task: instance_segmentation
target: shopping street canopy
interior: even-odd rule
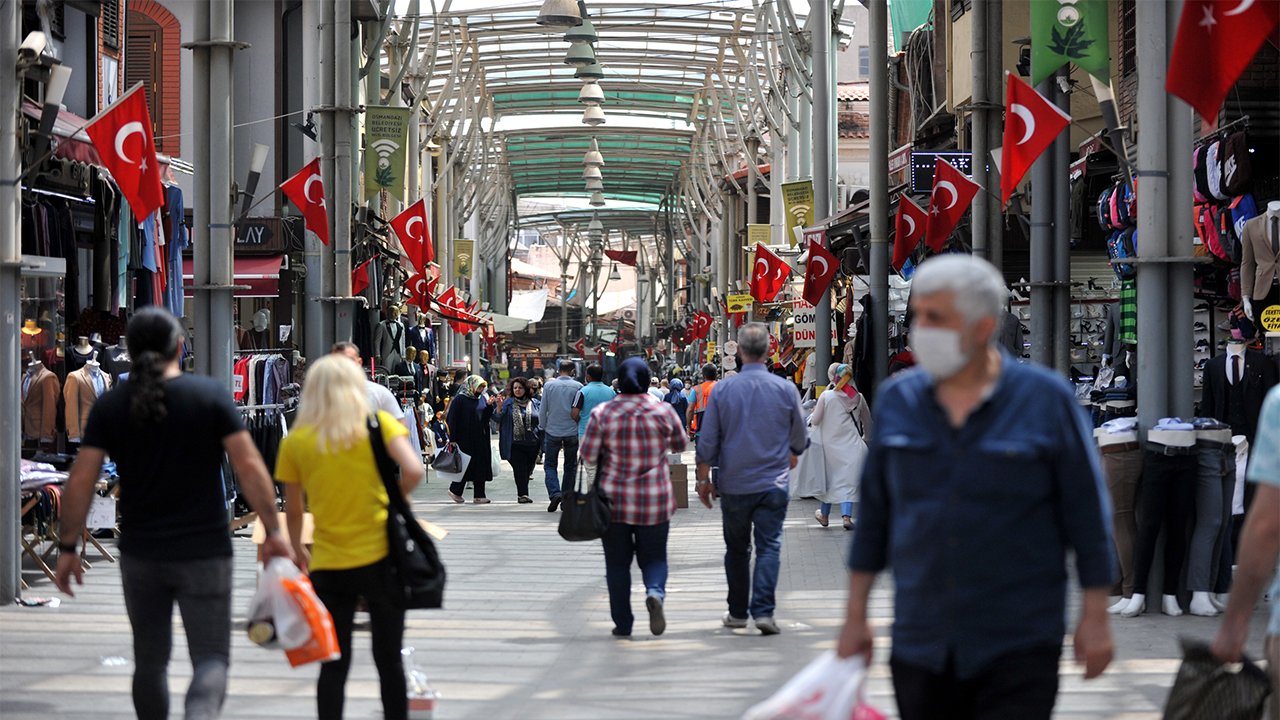
[[[604,125],[584,125],[583,82],[565,60],[571,46],[562,27],[553,31],[536,24],[542,1],[438,0],[434,10],[427,0],[397,0],[396,32],[407,49],[412,38],[421,52],[404,63],[403,79],[421,90],[427,114],[424,141],[447,142],[447,150],[466,170],[462,196],[475,193],[482,214],[495,195],[505,200],[538,197],[574,198],[587,211],[583,160],[594,138],[602,156],[602,194],[607,206],[623,205],[652,216],[662,203],[683,217],[720,216],[719,187],[726,174],[746,163],[748,136],[760,139],[763,146],[794,123],[784,98],[807,92],[808,77],[793,42],[808,13],[807,1],[720,0],[696,3],[593,0],[583,6],[598,38],[593,46],[603,98]],[[384,71],[394,78],[403,71],[392,61]]]

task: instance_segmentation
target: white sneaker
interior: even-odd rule
[[[780,629],[773,617],[761,617],[755,619],[755,627],[764,635],[776,635],[780,633]]]
[[[725,612],[722,618],[722,625],[727,628],[736,629],[746,628],[748,624],[748,620],[745,618],[737,618],[733,616],[728,612]]]

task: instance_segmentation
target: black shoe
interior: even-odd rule
[[[559,508],[561,503],[562,497],[559,495],[551,497],[547,511],[552,513],[556,512]]]
[[[653,594],[646,597],[646,607],[649,613],[649,621],[651,632],[654,636],[660,636],[665,632],[666,626],[663,603],[662,599]]]
[[[619,629],[615,627],[611,632],[612,636],[616,638],[630,638],[632,632],[624,632]]]
[[[1193,325],[1193,331],[1199,332],[1200,331],[1207,331],[1207,327],[1205,323],[1199,321],[1195,321]]]
[[[530,504],[533,502],[531,498],[525,495],[521,495],[518,499],[518,504]]]

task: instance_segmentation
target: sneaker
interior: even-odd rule
[[[528,496],[523,495],[518,497],[518,504],[530,504],[534,501]]]
[[[815,510],[814,516],[816,521],[823,527],[828,527],[828,516],[822,514],[821,509],[817,509],[819,510]]]
[[[663,600],[656,595],[649,594],[646,598],[646,607],[649,613],[649,621],[651,633],[655,636],[660,636],[665,632],[666,624],[663,604]]]
[[[547,511],[552,513],[556,512],[559,508],[561,503],[562,498],[559,494],[550,499],[549,505]]]
[[[461,504],[465,502],[465,499],[461,496],[454,493],[450,490],[451,491],[447,491],[448,495],[454,503]]]
[[[1207,331],[1207,326],[1204,322],[1196,321],[1193,325],[1193,331],[1198,332],[1203,331]]]
[[[776,622],[772,617],[761,617],[755,619],[755,627],[764,635],[775,635],[780,633],[780,628]]]
[[[745,618],[737,618],[726,612],[722,617],[722,625],[727,628],[736,629],[746,628],[748,624],[748,620]]]

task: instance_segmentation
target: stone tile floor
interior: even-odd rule
[[[814,501],[794,501],[785,526],[778,618],[784,633],[774,637],[719,627],[725,591],[718,511],[705,511],[695,499],[674,518],[669,542],[668,631],[660,639],[647,636],[639,576],[635,571],[636,636],[630,641],[613,640],[599,543],[571,544],[560,539],[544,502],[517,506],[508,468],[488,491],[494,504],[453,506],[436,478],[415,493],[416,511],[451,531],[440,547],[451,573],[445,611],[411,611],[405,638],[441,696],[437,719],[473,718],[736,718],[835,642],[846,595],[842,559],[850,536],[836,524],[824,530],[812,520]],[[115,565],[96,561],[80,594],[55,608],[0,607],[0,719],[133,718],[130,696],[130,636]],[[1065,650],[1057,718],[1157,719],[1178,665],[1177,635],[1212,637],[1218,619],[1151,615],[1112,622],[1119,656],[1102,679],[1084,683]],[[279,653],[259,649],[239,631],[234,634],[230,687],[224,718],[314,718],[315,665],[291,670]],[[357,631],[355,661],[347,687],[349,719],[381,717],[368,634]],[[892,605],[888,582],[881,582],[872,597],[877,626],[883,636],[869,684],[869,699],[893,718],[894,703],[886,664]],[[234,616],[242,622],[255,582],[254,548],[246,531],[237,535]],[[177,630],[170,676],[175,717],[191,673],[182,633]],[[42,574],[27,571],[28,597],[57,594]],[[1266,607],[1256,610],[1249,652],[1259,655]],[[534,476],[535,497],[542,497],[540,465]]]

